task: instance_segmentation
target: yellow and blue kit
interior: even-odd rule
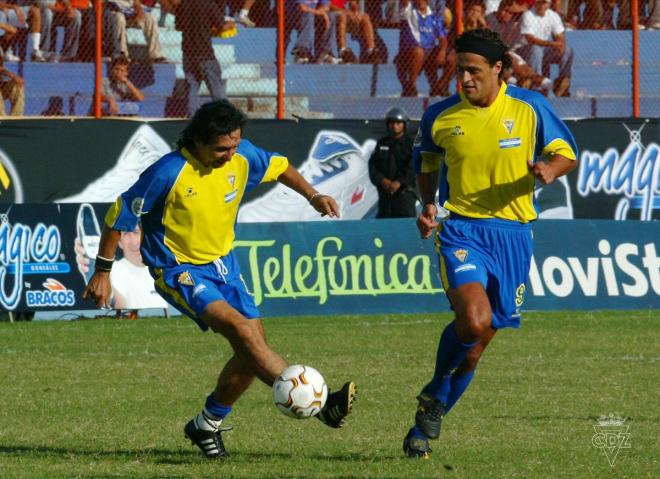
[[[202,329],[207,329],[199,318],[209,304],[217,300],[225,300],[247,317],[258,317],[259,313],[241,277],[238,263],[231,252],[235,234],[234,229],[239,205],[246,192],[261,183],[275,180],[288,168],[288,158],[266,151],[242,138],[236,152],[226,164],[219,168],[206,167],[184,148],[165,155],[143,172],[135,184],[119,197],[107,213],[105,220],[108,227],[121,231],[133,231],[140,220],[143,234],[140,252],[154,279],[157,291],[175,307],[198,322]]]
[[[430,106],[423,115],[413,151],[413,160],[416,173],[439,172],[439,203],[450,211],[450,217],[438,227],[435,237],[440,260],[441,278],[446,289],[476,281],[482,283],[491,301],[494,327],[518,326],[532,252],[531,223],[539,216],[534,194],[535,179],[527,163],[557,154],[576,161],[577,151],[575,140],[566,125],[557,117],[544,97],[539,93],[502,83],[495,101],[486,108],[474,106],[460,93]]]

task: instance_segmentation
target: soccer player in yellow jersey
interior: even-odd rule
[[[133,231],[140,219],[143,232],[140,251],[160,295],[181,312],[191,318],[205,331],[209,329],[224,336],[232,347],[233,355],[221,371],[214,390],[207,398],[202,411],[185,425],[184,433],[209,458],[223,458],[227,455],[221,436],[221,424],[239,398],[256,378],[270,385],[287,366],[287,362],[267,345],[260,314],[241,276],[238,263],[231,249],[238,207],[246,192],[261,183],[276,180],[303,195],[320,214],[337,217],[340,211],[334,199],[315,190],[283,156],[263,150],[241,137],[246,117],[226,100],[204,104],[195,114],[181,135],[177,150],[165,155],[145,170],[133,186],[121,195],[107,213],[95,265],[95,272],[83,293],[83,298],[91,298],[98,307],[108,307],[111,294],[110,273],[121,231]],[[326,426],[341,428],[350,410],[356,393],[355,383],[347,382],[339,391],[329,393],[325,406],[317,416]]]
[[[418,396],[415,424],[404,439],[403,450],[410,457],[429,457],[429,440],[439,437],[442,420],[469,385],[481,355],[498,330],[505,327],[518,328],[532,253],[531,223],[538,217],[533,193],[535,180],[547,185],[575,168],[577,151],[574,139],[565,124],[555,115],[544,97],[538,93],[508,85],[502,81],[502,71],[509,66],[508,47],[496,33],[484,28],[464,33],[456,42],[458,77],[462,92],[429,107],[423,115],[413,151],[413,157],[423,208],[417,220],[418,228],[424,240],[434,234],[440,266],[441,279],[456,318],[442,332],[437,353],[434,375]],[[438,224],[437,193],[440,205],[450,212],[448,218]]]

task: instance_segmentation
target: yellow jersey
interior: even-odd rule
[[[525,223],[537,219],[537,207],[533,195],[535,179],[528,166],[528,161],[538,161],[545,155],[559,154],[572,160],[577,159],[577,149],[575,141],[567,126],[555,115],[546,99],[539,93],[502,83],[496,99],[490,106],[483,108],[474,106],[460,93],[430,106],[423,115],[413,150],[413,160],[417,173],[440,171],[439,203],[450,211],[467,217],[480,218],[498,218]]]

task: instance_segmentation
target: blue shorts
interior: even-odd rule
[[[524,224],[513,221],[494,219],[478,219],[466,218],[452,213],[450,217],[438,226],[435,236],[436,250],[439,254],[441,280],[445,289],[454,288],[470,282],[478,282],[482,284],[488,296],[492,310],[492,327],[497,329],[507,327],[519,327],[522,306],[533,250],[531,223]]]
[[[210,303],[217,301],[225,301],[248,319],[261,317],[252,295],[249,291],[240,273],[240,267],[234,255],[231,251],[227,256],[222,257],[211,263],[201,265],[183,264],[172,268],[156,269],[150,269],[151,273],[154,278],[156,290],[165,300],[177,309],[194,320],[202,330],[207,331],[208,325],[200,318]]]

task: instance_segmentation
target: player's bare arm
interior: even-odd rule
[[[105,260],[111,264],[115,257],[117,246],[121,235],[120,231],[114,230],[104,225],[101,237],[97,258],[96,269],[87,286],[81,295],[83,299],[92,299],[98,308],[109,308],[112,291],[110,280],[110,268],[104,268],[101,263]]]
[[[279,182],[292,189],[306,198],[312,207],[318,211],[323,216],[327,215],[331,217],[340,218],[339,208],[335,200],[330,196],[321,194],[310,185],[290,163],[287,168],[278,178]]]
[[[552,156],[548,162],[541,161],[534,163],[528,161],[529,168],[536,178],[545,184],[550,184],[558,178],[568,173],[576,167],[577,162],[558,154]]]
[[[417,220],[417,226],[423,239],[429,238],[437,225],[436,218],[439,209],[435,203],[435,193],[437,188],[439,173],[435,171],[428,173],[421,173],[417,174],[417,183],[423,205],[422,210]]]

